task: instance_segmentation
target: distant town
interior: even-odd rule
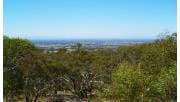
[[[75,44],[76,46],[79,42],[82,46],[82,48],[88,50],[103,49],[107,48],[114,49],[118,48],[122,46],[126,46],[138,44],[150,43],[154,41],[152,39],[138,40],[128,40],[112,39],[74,39],[72,40],[31,40],[31,42],[35,44],[35,46],[43,50],[45,51],[43,52],[55,53],[59,50],[57,49],[63,48],[69,50],[67,51],[71,51],[75,50]]]

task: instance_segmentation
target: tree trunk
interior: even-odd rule
[[[26,97],[26,102],[30,102],[28,97]]]
[[[9,100],[8,95],[5,95],[5,102],[9,102]]]
[[[26,96],[26,102],[32,102],[32,100],[30,96]]]
[[[81,99],[86,98],[88,98],[87,93],[87,91],[83,90],[85,91],[80,91],[78,95]]]
[[[14,97],[12,93],[11,92],[9,102],[14,102]]]
[[[32,102],[36,102],[39,96],[37,95],[36,94],[34,101]]]

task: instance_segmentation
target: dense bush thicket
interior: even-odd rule
[[[81,44],[77,44],[75,51],[68,51],[65,49],[59,49],[58,53],[44,53],[33,45],[29,41],[20,39],[12,39],[5,36],[4,39],[4,52],[3,56],[4,72],[4,80],[3,84],[4,90],[4,100],[7,102],[26,101],[27,102],[37,102],[38,100],[42,100],[55,102],[56,101],[60,102],[66,99],[62,97],[73,96],[80,100],[85,100],[97,102],[111,101],[122,102],[163,102],[176,101],[177,96],[176,95],[177,86],[176,70],[177,68],[176,63],[177,55],[176,32],[170,36],[166,36],[165,38],[159,39],[152,43],[140,45],[127,46],[121,47],[117,50],[109,49],[98,49],[94,51],[89,51],[82,49]]]

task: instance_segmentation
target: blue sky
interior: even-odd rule
[[[16,37],[32,39],[69,39],[96,38],[102,38],[109,39],[107,38],[126,39],[141,39],[156,38],[158,35],[160,33],[167,29],[172,32],[176,32],[176,0],[4,0],[4,34],[12,37]]]

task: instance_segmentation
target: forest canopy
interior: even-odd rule
[[[10,38],[4,35],[3,46],[4,53],[3,54],[3,88],[4,100],[7,102],[17,102],[15,101],[30,102],[44,101],[57,102],[63,102],[68,100],[77,101],[103,102],[107,101],[114,102],[168,102],[177,100],[177,78],[176,74],[177,70],[177,34],[173,32],[173,34],[156,40],[152,43],[120,47],[116,50],[108,49],[102,49],[91,51],[81,49],[81,44],[77,44],[75,51],[69,51],[65,49],[59,49],[57,53],[43,53],[43,51],[35,47],[30,41],[16,38]]]

